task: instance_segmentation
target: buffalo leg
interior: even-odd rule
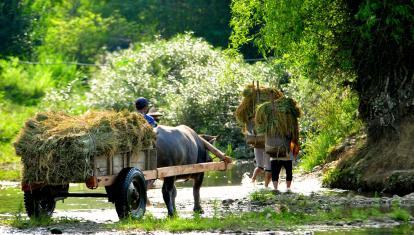
[[[173,177],[166,177],[168,178],[164,178],[164,181],[162,189],[163,198],[167,208],[169,217],[170,216],[173,216],[175,213],[175,203],[176,189],[174,184],[175,178]]]
[[[200,189],[203,181],[204,175],[204,173],[199,173],[194,177],[193,190],[194,202],[194,206],[193,211],[199,213],[203,213],[202,206],[201,208],[200,201]]]

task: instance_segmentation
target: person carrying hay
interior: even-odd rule
[[[139,97],[135,102],[135,106],[137,111],[142,114],[149,124],[153,127],[157,127],[157,123],[153,117],[149,115],[148,116],[149,107],[149,103],[147,99],[143,97]]]
[[[264,136],[257,133],[255,125],[255,118],[257,106],[265,102],[278,99],[283,96],[282,92],[275,88],[259,86],[258,81],[256,85],[254,83],[246,86],[242,93],[243,98],[235,112],[235,116],[238,122],[239,122],[245,125],[246,142],[254,148],[254,154],[256,163],[256,167],[253,172],[251,179],[252,183],[254,183],[260,174],[264,173],[264,184],[267,188],[272,178],[270,159],[264,148]]]
[[[265,134],[265,152],[270,155],[273,186],[275,191],[278,191],[279,174],[282,167],[284,167],[286,171],[286,179],[287,191],[290,191],[293,176],[292,171],[292,159],[296,159],[299,152],[299,137],[298,118],[300,115],[300,110],[295,101],[290,98],[282,97],[276,100],[262,103],[257,109],[256,113],[255,124],[259,133]]]
[[[256,166],[253,172],[253,174],[251,178],[251,183],[255,183],[258,176],[260,174],[264,173],[264,187],[268,187],[269,184],[272,176],[271,171],[270,156],[265,152],[264,145],[259,144],[255,144],[254,147],[254,154],[255,158]],[[247,132],[251,134],[249,135],[254,135],[254,131],[252,126],[251,128],[248,128]],[[254,122],[254,120],[251,121]]]

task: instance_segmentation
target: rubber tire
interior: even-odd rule
[[[117,193],[115,201],[115,206],[119,219],[129,218],[130,217],[134,219],[139,219],[143,217],[145,213],[147,197],[146,186],[145,178],[143,174],[139,169],[135,168],[126,168],[121,171],[117,179]]]
[[[40,191],[33,191],[31,192],[27,191],[29,192],[24,192],[24,203],[27,215],[30,218],[51,217],[54,211],[56,205],[56,201],[52,198],[48,197],[40,197],[42,196]]]

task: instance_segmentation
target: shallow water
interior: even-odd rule
[[[206,213],[202,216],[209,217],[215,213],[215,206],[221,206],[222,200],[231,199],[244,200],[252,192],[264,188],[261,177],[258,184],[251,184],[249,176],[254,168],[253,162],[240,162],[235,164],[231,170],[223,171],[207,172],[204,179],[203,186],[200,193],[203,207]],[[78,219],[82,221],[91,221],[99,223],[114,222],[119,221],[113,204],[108,202],[106,198],[78,198],[68,198],[63,201],[58,201],[54,215],[55,218],[64,217]],[[23,207],[23,195],[18,184],[0,182],[0,217],[10,217],[20,212],[25,215]],[[292,185],[292,192],[307,195],[314,193],[320,193],[333,195],[353,197],[360,194],[351,191],[322,188],[320,180],[313,175],[294,178]],[[193,217],[193,204],[192,187],[192,182],[177,182],[177,196],[176,200],[177,208],[180,217]],[[413,225],[407,227],[379,228],[357,229],[349,227],[350,231],[342,229],[316,232],[315,234],[399,234],[414,230]],[[163,218],[167,217],[167,211],[164,204],[161,191],[162,181],[157,180],[155,184],[157,188],[148,191],[148,197],[151,203],[147,208],[147,212],[158,218]],[[105,192],[104,188],[99,188],[96,190],[90,190],[83,184],[70,184],[70,192]],[[281,174],[281,183],[279,188],[282,192],[286,190],[284,179],[284,171]],[[414,215],[414,207],[412,207],[412,215]]]

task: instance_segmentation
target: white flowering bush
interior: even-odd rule
[[[158,105],[165,106],[168,102],[169,95],[182,93],[188,81],[195,79],[199,81],[205,78],[209,79],[219,72],[218,70],[221,64],[224,64],[224,60],[219,51],[215,50],[208,44],[200,39],[194,39],[189,35],[183,35],[168,41],[159,39],[152,43],[138,44],[133,48],[109,54],[105,57],[105,64],[90,82],[91,91],[88,95],[88,105],[93,107],[121,109],[126,108],[132,109],[132,103],[139,96],[144,96],[149,98]]]

